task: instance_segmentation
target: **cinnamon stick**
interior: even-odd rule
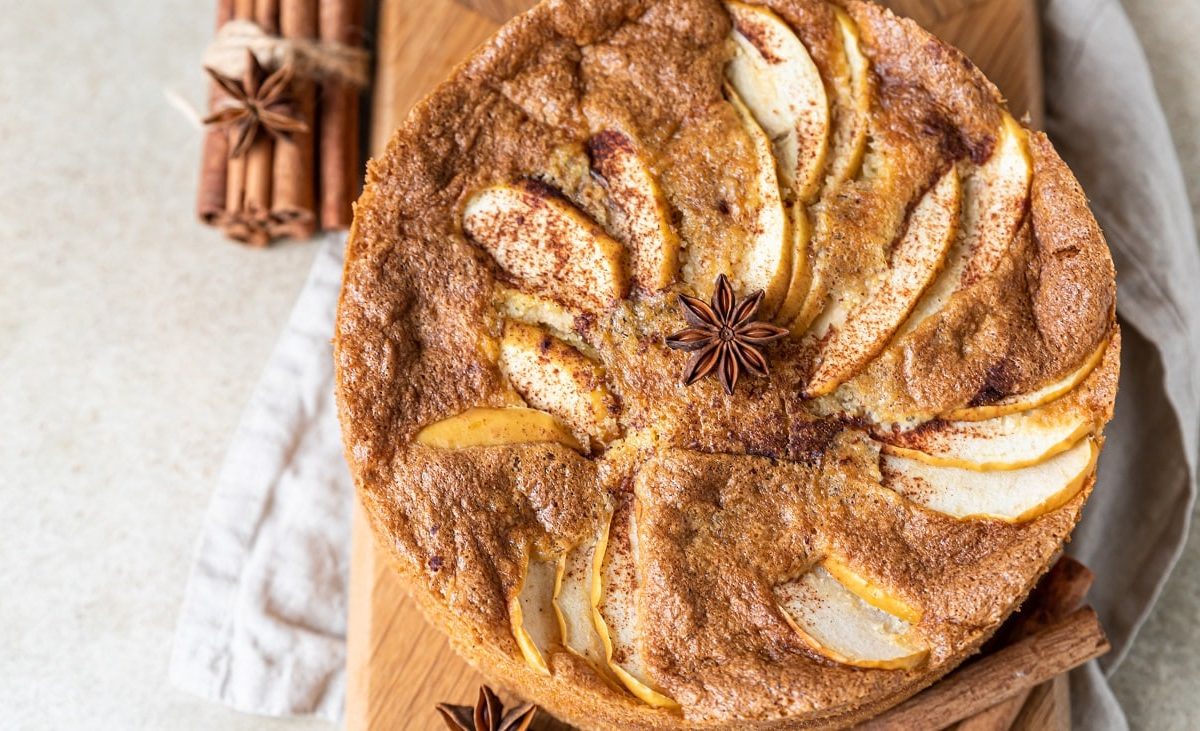
[[[1071,725],[1070,714],[1071,710],[1069,686],[1069,675],[1062,674],[1030,690],[1028,700],[1023,706],[1010,728],[1015,731],[1070,731]]]
[[[1016,617],[1008,636],[1009,640],[1020,639],[1060,620],[1081,605],[1094,579],[1093,573],[1083,564],[1067,556],[1062,556],[1042,579],[1026,601],[1024,610]],[[1045,693],[1047,684],[1022,691],[967,719],[957,726],[956,731],[1005,731],[1012,728],[1026,703],[1035,700],[1031,697],[1036,689]]]
[[[197,214],[201,221],[208,225],[220,225],[226,213],[226,183],[229,145],[227,133],[223,130],[214,127],[206,130],[202,144],[201,174],[198,187],[197,204]],[[234,0],[218,0],[216,14],[216,26],[218,30],[233,16]],[[220,88],[211,81],[209,87],[209,109],[220,99]]]
[[[999,701],[1037,685],[1105,653],[1110,647],[1093,609],[1085,606],[1058,622],[956,671],[935,685],[860,727],[874,731],[935,731],[995,705]]]
[[[274,141],[270,134],[259,134],[246,154],[245,189],[242,212],[251,231],[246,241],[255,245],[266,245],[271,240],[268,228],[271,205],[271,190],[274,154]],[[279,0],[254,0],[254,21],[268,34],[278,33],[279,11]]]
[[[323,230],[348,228],[352,217],[351,202],[357,195],[359,167],[359,105],[358,90],[339,79],[330,79],[323,85],[320,101],[320,223]],[[358,44],[362,14],[362,0],[319,0],[319,37],[321,41],[348,44]]]
[[[297,77],[292,80],[292,93],[298,117],[310,127],[308,132],[296,133],[275,140],[270,214],[272,235],[303,239],[310,238],[315,231],[316,219],[314,212],[314,142],[316,87],[311,79]],[[280,6],[279,23],[281,37],[293,39],[311,39],[316,37],[318,22],[317,0],[283,0]]]
[[[955,731],[1009,731],[1028,697],[1030,689],[1019,693],[976,714],[965,719],[955,727]]]
[[[239,240],[246,240],[250,233],[250,228],[243,214],[243,207],[246,183],[246,156],[229,159],[227,164],[224,230],[227,236]],[[233,9],[233,20],[254,20],[254,0],[234,0]],[[231,128],[227,133],[227,148],[232,148],[235,131]]]

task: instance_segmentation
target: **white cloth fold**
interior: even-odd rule
[[[1073,675],[1073,713],[1080,729],[1123,729],[1128,727],[1105,679],[1119,664],[1182,549],[1194,500],[1200,405],[1200,256],[1180,169],[1140,46],[1117,0],[1047,0],[1043,3],[1049,134],[1081,181],[1111,245],[1118,272],[1118,311],[1124,326],[1121,388],[1096,488],[1070,549],[1098,575],[1090,597],[1113,642],[1114,652]],[[340,718],[345,690],[344,639],[352,484],[344,464],[333,399],[330,337],[340,280],[343,237],[331,237],[322,245],[309,279],[233,439],[204,528],[176,634],[170,677],[181,688],[252,713]]]
[[[334,721],[341,717],[345,687],[345,637],[353,484],[345,463],[333,395],[331,340],[345,235],[335,235],[323,241],[313,268],[233,437],[205,522],[176,632],[169,677],[177,687],[247,712],[269,715],[317,715]]]

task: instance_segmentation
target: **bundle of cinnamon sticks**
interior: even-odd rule
[[[359,142],[359,87],[335,75],[320,78],[295,72],[290,83],[292,114],[307,130],[277,136],[260,127],[247,151],[232,157],[234,129],[209,126],[204,138],[197,208],[201,222],[221,228],[230,238],[260,247],[278,238],[308,239],[318,230],[347,229],[351,220],[351,203],[357,194],[360,169]],[[354,46],[362,43],[362,0],[217,0],[217,31],[231,21],[251,21],[266,34],[297,42],[318,42]],[[224,92],[214,82],[209,95],[210,109],[224,102]]]

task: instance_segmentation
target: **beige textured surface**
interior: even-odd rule
[[[299,288],[316,248],[308,245],[260,253],[238,248],[192,222],[200,134],[163,96],[171,88],[198,102],[205,87],[196,60],[211,31],[211,4],[174,0],[145,3],[74,1],[65,3],[9,3],[0,32],[0,283],[0,703],[4,729],[214,729],[329,728],[325,724],[271,723],[202,702],[166,685],[170,643],[194,545],[227,441]]]
[[[196,60],[210,32],[211,4],[169,0],[137,4],[137,17],[119,0],[63,0],[57,3],[12,3],[0,28],[0,291],[0,585],[0,702],[6,728],[318,729],[329,724],[248,717],[192,698],[165,683],[170,641],[194,542],[225,445],[316,250],[310,244],[258,252],[239,249],[192,222],[199,135],[163,96],[169,88],[198,103],[204,91]],[[1195,596],[1200,595],[1200,536],[1194,536],[1175,577],[1117,680],[1134,728],[1187,728],[1198,719],[1193,690],[1200,682]],[[1195,69],[1200,33],[1200,5],[1174,0],[1125,0],[1149,53],[1189,181],[1200,181],[1200,90]],[[1192,187],[1192,201],[1200,206],[1200,186]]]

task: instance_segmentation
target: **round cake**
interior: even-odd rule
[[[1089,493],[1115,395],[1120,350],[1112,259],[1077,182],[1044,136],[1011,117],[995,87],[959,52],[877,5],[859,1],[567,0],[545,2],[510,22],[415,108],[371,167],[349,239],[335,340],[338,400],[347,456],[376,535],[428,617],[488,677],[582,729],[836,728],[872,716],[932,683],[974,652],[1020,603],[1068,539]]]

